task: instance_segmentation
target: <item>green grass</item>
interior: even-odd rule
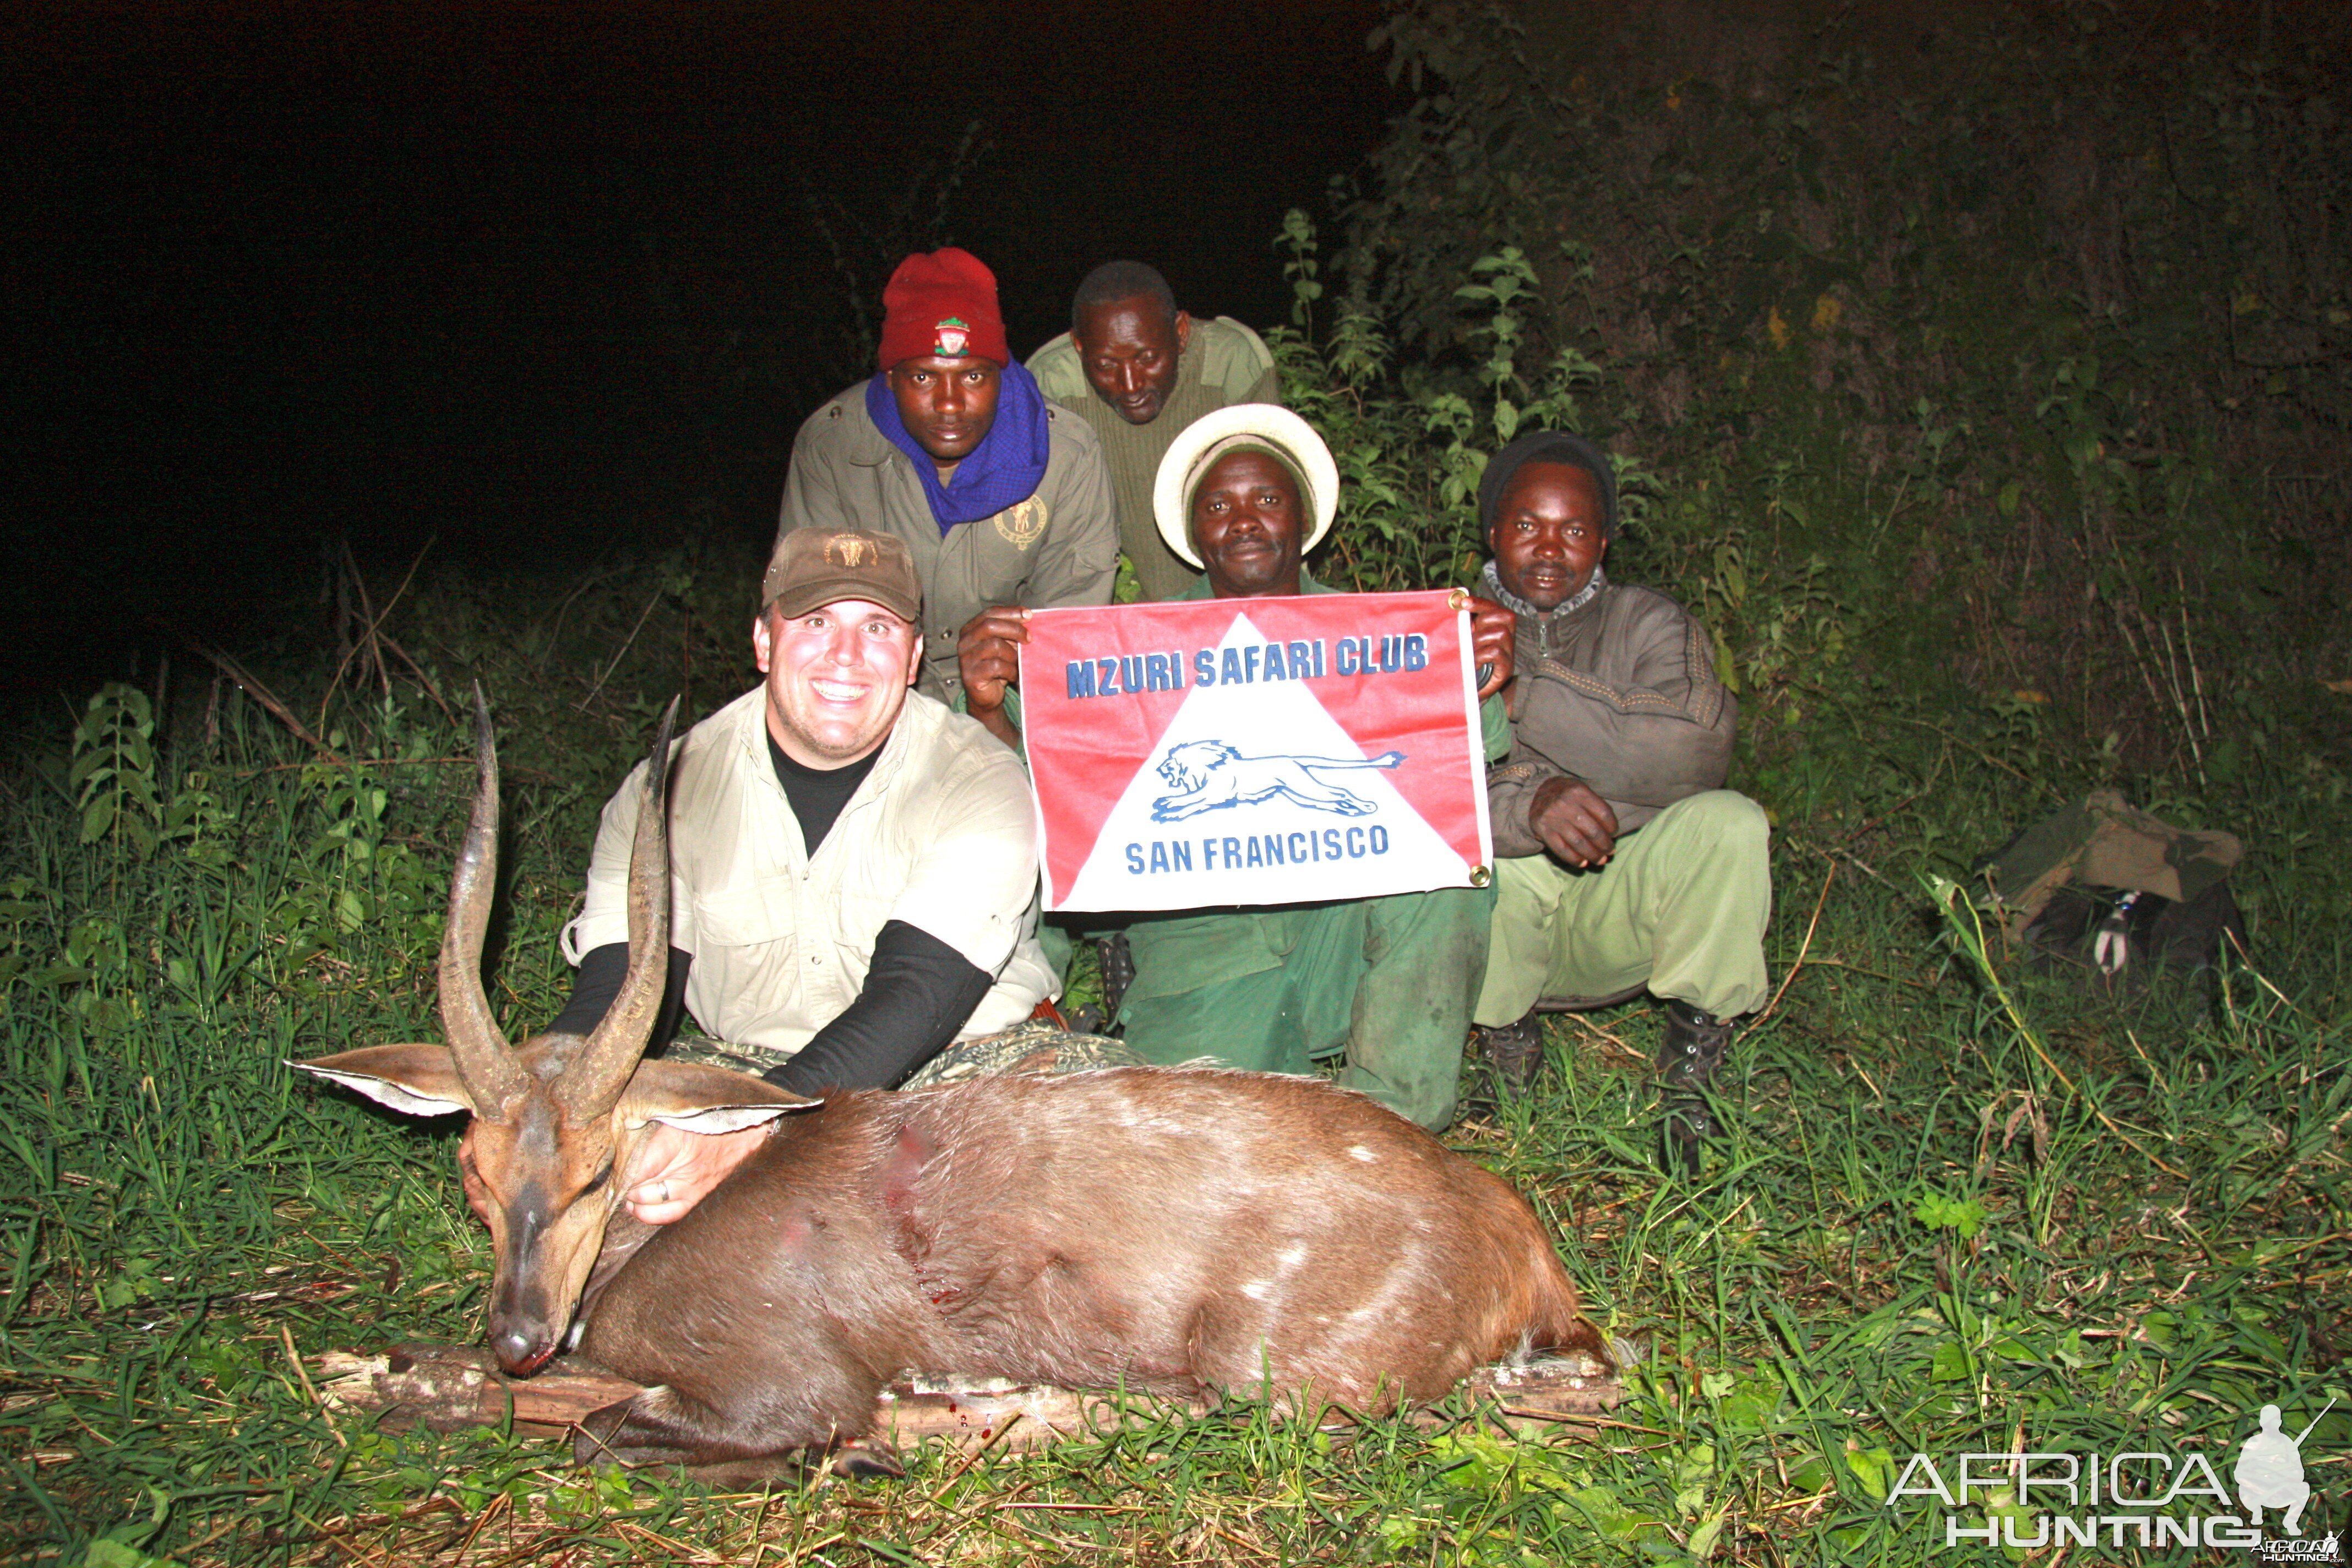
[[[287,1354],[478,1336],[488,1247],[456,1192],[449,1127],[418,1127],[294,1080],[280,1059],[434,1032],[428,972],[467,778],[458,730],[407,689],[397,706],[338,701],[330,765],[233,694],[208,744],[194,695],[154,734],[156,849],[111,833],[86,845],[63,726],[21,737],[0,872],[6,1011],[0,1018],[0,1561],[80,1563],[593,1562],[1294,1561],[1885,1563],[1925,1559],[1936,1509],[1879,1500],[1912,1451],[2199,1449],[2225,1461],[2265,1400],[2299,1424],[2345,1393],[2352,1244],[2345,948],[2342,773],[2295,765],[2167,809],[2244,831],[2254,852],[2242,880],[2262,971],[2232,970],[2224,997],[2120,1007],[1977,963],[1948,936],[1927,882],[2081,781],[1991,718],[1946,713],[1932,744],[1899,726],[1819,730],[1839,765],[1779,774],[1773,1010],[1736,1045],[1723,1080],[1730,1132],[1701,1183],[1668,1184],[1654,1169],[1655,1014],[1643,1005],[1552,1022],[1552,1076],[1454,1141],[1528,1191],[1558,1229],[1598,1319],[1644,1351],[1615,1422],[1521,1441],[1472,1417],[1432,1431],[1393,1422],[1343,1438],[1269,1425],[1255,1408],[1030,1456],[919,1457],[904,1481],[721,1497],[662,1479],[599,1479],[570,1470],[562,1445],[498,1434],[388,1434],[322,1415]],[[510,911],[493,993],[517,1032],[552,1012],[564,982],[554,951],[601,801],[677,666],[681,621],[580,703],[655,582],[647,573],[582,595],[572,647],[545,631],[557,594],[502,629],[492,605],[446,592],[419,606],[410,640],[488,675],[509,757]],[[2341,1529],[2352,1415],[2340,1405],[2308,1444],[2321,1524]],[[710,633],[699,694],[712,707],[751,672]],[[1877,795],[1932,767],[1939,787],[1897,812]]]

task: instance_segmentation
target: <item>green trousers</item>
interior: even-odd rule
[[[1613,857],[1601,868],[1573,869],[1546,855],[1499,861],[1489,958],[1473,1018],[1483,1026],[1515,1023],[1545,999],[1597,998],[1643,987],[1723,1019],[1755,1010],[1768,999],[1762,939],[1769,915],[1769,826],[1763,809],[1735,791],[1712,791],[1681,799],[1617,844]]]
[[[1126,1044],[1149,1061],[1172,1065],[1206,1058],[1237,1068],[1299,1074],[1312,1071],[1315,1058],[1347,1052],[1339,1079],[1433,1131],[1451,1123],[1463,1049],[1486,955],[1493,890],[1457,889],[1334,903],[1136,919],[1127,931],[1138,973],[1119,1009]]]

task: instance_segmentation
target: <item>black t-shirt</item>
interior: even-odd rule
[[[872,770],[881,748],[841,768],[826,770],[807,767],[792,760],[770,733],[766,740],[772,768],[802,828],[805,854],[813,858],[842,811]]]

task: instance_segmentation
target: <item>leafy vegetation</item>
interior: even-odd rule
[[[718,1496],[661,1478],[581,1475],[553,1445],[505,1433],[392,1434],[322,1413],[312,1390],[320,1351],[478,1336],[488,1247],[455,1191],[448,1126],[415,1127],[291,1079],[281,1059],[435,1032],[429,964],[468,781],[453,700],[478,677],[498,707],[508,783],[507,925],[494,937],[492,1001],[515,1034],[552,1015],[567,985],[554,935],[573,907],[596,810],[673,691],[704,712],[751,679],[740,630],[754,579],[714,551],[557,582],[434,580],[369,622],[398,632],[401,667],[287,645],[227,679],[111,686],[11,747],[0,855],[0,1561],[78,1563],[1248,1561],[1886,1563],[1995,1555],[1943,1542],[1933,1504],[1885,1502],[1913,1453],[2164,1449],[2228,1461],[2264,1401],[2297,1428],[2347,1388],[2352,1258],[2346,842],[2352,665],[2346,631],[2344,129],[2300,61],[2089,31],[2103,12],[1937,29],[1934,58],[1897,66],[1842,32],[1536,39],[1502,13],[1448,0],[1398,9],[1388,41],[1425,95],[1327,242],[1303,214],[1277,241],[1300,310],[1276,342],[1290,396],[1330,435],[1350,491],[1328,570],[1368,588],[1467,580],[1480,553],[1469,504],[1486,452],[1537,422],[1579,426],[1626,455],[1629,524],[1611,570],[1671,589],[1703,615],[1744,709],[1738,777],[1775,816],[1774,1003],[1733,1047],[1725,1141],[1701,1182],[1668,1183],[1654,1168],[1655,1014],[1643,1004],[1552,1023],[1553,1075],[1454,1139],[1528,1192],[1558,1228],[1599,1319],[1642,1353],[1613,1423],[1517,1437],[1479,1418],[1331,1435],[1271,1425],[1253,1407],[1032,1456],[920,1457],[905,1482]],[[1964,897],[1969,859],[2060,802],[2107,783],[2176,822],[2239,831],[2253,955],[2214,988],[2111,1003],[2021,973]],[[2308,1440],[2313,1530],[2344,1529],[2352,1415],[2339,1404]],[[1953,1511],[1969,1525],[2021,1511],[2000,1493]]]

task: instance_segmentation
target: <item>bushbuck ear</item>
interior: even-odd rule
[[[368,1047],[309,1061],[288,1061],[286,1065],[351,1088],[395,1111],[426,1117],[474,1111],[448,1048],[440,1045],[400,1044]]]
[[[619,1105],[625,1125],[633,1129],[655,1121],[705,1135],[730,1132],[765,1123],[792,1111],[819,1106],[822,1100],[792,1093],[756,1077],[698,1064],[651,1060],[640,1063]]]

